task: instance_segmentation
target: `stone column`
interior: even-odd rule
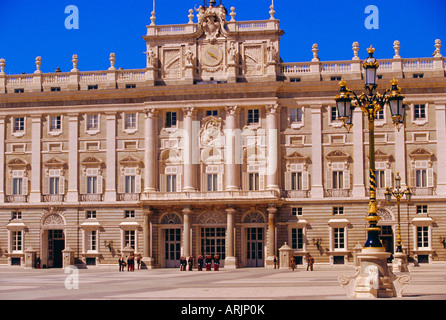
[[[266,106],[266,120],[267,152],[267,183],[266,188],[269,190],[277,190],[279,193],[280,189],[278,184],[279,168],[279,159],[278,155],[279,141],[278,139],[279,135],[278,122],[277,120],[279,112],[279,106],[277,104]]]
[[[78,139],[78,114],[68,114],[69,122],[69,141],[68,146],[69,150],[68,169],[68,181],[67,202],[79,202],[79,187],[78,189],[79,181],[79,161],[78,150],[79,146]]]
[[[42,169],[41,162],[41,115],[31,115],[32,121],[32,126],[31,130],[32,140],[32,162],[31,169],[32,173],[31,178],[31,189],[29,202],[41,202],[41,173]]]
[[[312,160],[311,195],[312,198],[320,198],[324,197],[323,176],[323,169],[322,146],[322,105],[311,105],[311,117],[312,139]]]
[[[353,115],[353,155],[353,188],[352,193],[354,197],[365,197],[364,172],[364,140],[363,127],[364,121],[363,112],[358,108],[356,108]]]
[[[144,181],[145,179],[144,188],[144,193],[152,192],[156,191],[157,171],[157,142],[157,130],[156,126],[157,118],[157,111],[154,109],[146,110],[145,117],[145,166],[144,173],[145,171]]]
[[[407,185],[407,180],[406,175],[407,177],[406,166],[406,156],[405,133],[405,126],[404,126],[398,131],[395,127],[395,167],[396,165],[395,171],[400,173],[401,181],[401,186],[404,187]]]
[[[234,250],[234,215],[236,212],[235,208],[229,207],[225,209],[225,210],[227,214],[227,219],[226,242],[226,248],[225,269],[235,269],[237,266],[237,258],[235,257]]]
[[[153,259],[152,256],[152,246],[151,248],[152,240],[152,234],[151,229],[152,225],[151,223],[151,219],[153,212],[151,209],[146,209],[143,213],[144,217],[143,228],[143,255],[142,262],[144,267],[148,269],[153,269],[154,265]]]
[[[184,184],[183,191],[196,191],[196,166],[193,160],[193,153],[196,151],[193,142],[193,131],[194,109],[193,107],[184,107],[183,110],[184,117],[183,121],[184,127],[184,132],[183,136],[184,140],[183,159],[183,166]]]
[[[116,113],[106,113],[106,143],[107,147],[106,152],[106,179],[105,198],[104,196],[105,201],[116,201]]]
[[[436,104],[436,119],[437,141],[437,165],[437,195],[446,195],[446,168],[443,166],[446,162],[446,104]]]
[[[240,171],[241,147],[242,143],[241,138],[241,132],[238,125],[238,112],[239,108],[236,106],[228,106],[225,108],[226,112],[226,116],[225,123],[226,127],[224,131],[225,133],[225,157],[224,155],[225,163],[225,190],[232,191],[240,190]]]
[[[269,205],[267,209],[268,215],[268,222],[267,243],[267,249],[266,268],[274,268],[275,245],[275,216],[277,212],[277,208],[273,205]]]
[[[183,255],[187,258],[192,255],[191,254],[191,230],[190,215],[192,214],[192,210],[188,206],[184,207],[182,211],[183,213]]]
[[[5,173],[7,172],[5,166],[5,116],[0,116],[0,168],[2,168],[2,170],[0,170],[0,203],[4,203],[5,201]]]

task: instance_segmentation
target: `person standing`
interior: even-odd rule
[[[309,271],[313,271],[314,258],[310,255],[312,254],[308,254],[307,261],[307,272],[309,268],[311,270]]]
[[[122,271],[124,271],[125,262],[123,257],[121,256],[120,256],[118,261],[119,265],[119,269],[120,273]]]

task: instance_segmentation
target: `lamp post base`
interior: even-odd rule
[[[356,273],[351,276],[342,275],[338,277],[338,281],[342,287],[346,288],[348,297],[364,299],[377,298],[390,298],[402,296],[402,292],[409,283],[411,279],[407,273],[396,276],[392,271],[387,264],[387,259],[391,254],[384,251],[384,248],[363,248],[361,252],[356,255],[360,266],[356,268]]]
[[[407,255],[401,252],[398,252],[394,254],[393,267],[393,272],[409,272],[408,266],[408,262]]]

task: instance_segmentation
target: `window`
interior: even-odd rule
[[[413,74],[413,78],[424,78],[424,74]]]
[[[293,123],[298,122],[302,122],[302,109],[300,108],[292,108],[290,111],[290,122]]]
[[[128,247],[128,246],[134,249],[135,249],[135,230],[126,230],[125,232],[124,247]]]
[[[333,215],[340,215],[344,214],[344,208],[342,207],[333,207]]]
[[[249,173],[249,190],[253,191],[258,190],[259,190],[259,173]]]
[[[332,183],[332,188],[335,189],[343,189],[343,171],[333,171],[332,174],[333,178]]]
[[[87,130],[98,130],[99,128],[99,115],[95,114],[96,115],[88,115],[87,118]]]
[[[61,130],[61,117],[60,115],[58,116],[51,116],[50,119],[50,131],[57,131]]]
[[[291,175],[291,189],[294,190],[302,190],[302,172],[292,172]]]
[[[383,109],[379,111],[376,113],[375,119],[378,120],[384,120],[384,111]]]
[[[340,76],[332,76],[331,79],[331,81],[341,81],[342,79],[342,77]]]
[[[427,226],[420,226],[418,227],[417,228],[417,244],[418,248],[429,248],[429,227]]]
[[[165,127],[167,128],[176,127],[177,123],[177,112],[166,112]]]
[[[135,218],[135,210],[125,210],[125,218]]]
[[[22,213],[19,211],[13,211],[11,215],[11,218],[12,220],[17,219],[21,219],[22,217]]]
[[[135,176],[133,175],[129,175],[125,176],[125,193],[134,193],[136,192],[135,183]]]
[[[290,78],[290,82],[301,82],[301,78]]]
[[[428,212],[428,206],[426,205],[417,205],[416,208],[416,213],[419,214],[427,214]]]
[[[51,87],[50,91],[51,89],[51,92],[57,92],[61,91],[61,88],[59,87]]]
[[[23,193],[23,178],[13,178],[13,195],[22,195]]]
[[[207,177],[207,191],[218,191],[217,183],[218,179],[218,175],[216,174],[208,174]]]
[[[292,209],[291,207],[292,215],[293,216],[301,216],[303,214],[303,210],[302,207],[293,207]]]
[[[59,177],[50,177],[49,180],[49,194],[50,194],[54,195],[59,194]]]
[[[126,84],[126,89],[129,89],[136,88],[136,84]]]
[[[301,228],[293,228],[291,231],[291,239],[292,249],[303,249],[303,240],[304,238],[303,233],[303,229]]]
[[[167,192],[176,192],[176,180],[177,176],[175,175],[168,175],[166,176],[167,180]]]
[[[91,90],[97,90],[98,89],[98,85],[88,85],[88,88],[86,89]]]
[[[95,219],[96,217],[96,211],[94,210],[87,210],[86,213],[86,218],[89,219]]]
[[[206,112],[206,116],[212,116],[217,117],[218,115],[218,110],[207,110]]]
[[[345,247],[345,228],[333,228],[334,236],[334,249],[344,249]]]
[[[97,230],[92,230],[87,233],[87,250],[90,251],[97,251]]]
[[[332,106],[330,112],[331,110],[331,121],[336,121],[338,117],[337,110],[338,109],[334,106]]]
[[[18,89],[14,89],[14,93],[24,93],[24,89],[22,88],[16,88]]]
[[[87,179],[87,194],[97,194],[98,192],[98,180],[97,176],[88,176]]]
[[[12,251],[22,251],[22,231],[13,231],[12,234]]]
[[[425,169],[417,169],[416,171],[415,169],[416,181],[416,187],[427,187],[427,170]]]
[[[250,124],[258,124],[259,122],[259,110],[257,109],[249,109],[248,112],[248,119],[247,123]]]
[[[376,180],[376,188],[386,188],[385,170],[378,170],[376,172],[375,170]]]
[[[136,113],[125,114],[125,129],[136,129]]]
[[[426,119],[426,108],[425,104],[419,104],[415,105],[414,106],[414,118],[415,120],[422,119]]]
[[[16,117],[18,118],[14,118],[14,132],[24,131],[25,129],[25,118],[23,117]]]

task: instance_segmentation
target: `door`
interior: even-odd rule
[[[247,228],[247,267],[264,267],[264,228]]]
[[[48,230],[48,266],[55,268],[62,268],[63,264],[63,257],[62,252],[64,249],[64,243],[65,245],[63,230]]]
[[[180,258],[181,250],[181,228],[175,228],[171,229],[165,229],[165,268],[175,268],[179,267]]]
[[[380,238],[383,245],[386,250],[386,252],[394,253],[394,246],[393,231],[392,226],[381,226],[381,231]],[[390,263],[390,257],[388,260],[389,260]]]
[[[207,227],[205,228],[201,228],[201,253],[204,257],[208,254],[212,255],[212,257],[217,254],[220,256],[220,267],[224,267],[225,252],[225,248],[226,244],[225,245],[226,228],[222,227]]]

